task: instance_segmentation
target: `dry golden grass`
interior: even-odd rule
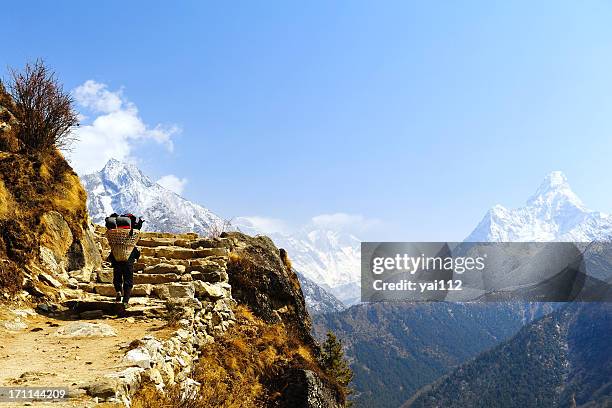
[[[214,343],[204,346],[201,351],[200,360],[193,373],[194,379],[202,384],[197,396],[190,403],[189,407],[200,408],[255,408],[273,405],[275,399],[281,396],[284,385],[280,379],[287,368],[302,368],[312,370],[325,377],[318,365],[312,349],[298,340],[298,336],[291,335],[282,324],[270,325],[257,318],[246,306],[238,306],[235,311],[237,321],[225,335]],[[134,398],[134,408],[147,408],[171,406],[181,407],[184,405],[172,405],[167,396],[163,396],[150,389],[143,389]],[[175,397],[174,403],[178,404]]]
[[[0,266],[0,287],[4,290],[13,292],[20,289],[20,272],[25,265],[37,260],[42,230],[41,219],[42,215],[49,211],[58,211],[66,221],[74,237],[79,239],[86,221],[86,194],[77,176],[59,152],[48,155],[43,159],[21,154],[2,152],[0,158],[0,259],[8,260]]]
[[[0,219],[4,219],[15,210],[12,196],[5,186],[3,181],[0,179]]]

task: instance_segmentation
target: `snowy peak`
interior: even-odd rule
[[[290,234],[277,232],[271,233],[260,230],[246,217],[240,217],[235,220],[235,225],[239,230],[253,235],[260,234],[268,235],[278,247],[286,249],[296,270],[319,285],[324,285],[343,302],[349,297],[335,293],[335,289],[351,283],[359,282],[360,276],[360,249],[361,241],[356,237],[345,231],[326,228],[312,224],[306,225],[298,231]],[[351,299],[356,296],[353,290],[350,295]]]
[[[544,180],[535,193],[527,202],[528,206],[556,208],[567,206],[574,207],[585,212],[586,209],[580,199],[572,190],[565,175],[559,171],[555,171],[547,175]]]
[[[124,186],[136,184],[140,184],[146,187],[151,187],[154,183],[140,171],[137,167],[132,164],[121,162],[115,159],[110,159],[99,174],[107,183],[111,183],[119,189]]]
[[[208,235],[223,225],[223,221],[209,210],[191,202],[158,184],[153,182],[134,165],[110,159],[101,171],[80,177],[88,194],[88,210],[94,222],[103,224],[105,217],[114,212],[120,213],[129,212],[143,216],[146,221],[143,229],[177,233],[193,231],[203,235]]]
[[[555,171],[548,174],[533,196],[529,198],[525,206],[517,209],[508,209],[500,205],[491,208],[466,241],[477,242],[491,241],[496,242],[518,242],[567,241],[588,242],[607,239],[612,235],[612,218],[605,214],[588,210],[577,195],[572,190],[565,175],[559,171]]]

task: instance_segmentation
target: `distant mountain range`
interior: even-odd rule
[[[154,182],[134,165],[110,159],[101,171],[82,176],[81,179],[88,194],[88,211],[95,223],[104,224],[104,218],[114,212],[120,213],[129,212],[143,216],[146,220],[144,230],[179,233],[184,232],[196,232],[205,236],[227,227],[223,219],[204,207],[190,201]],[[343,233],[313,228],[308,231],[304,230],[295,235],[269,234],[277,246],[286,249],[296,270],[300,272],[304,291],[310,310],[315,313],[332,312],[344,308],[343,303],[330,293],[332,287],[338,283],[359,278],[359,239]],[[266,233],[255,228],[244,219],[238,219],[242,221],[232,227],[253,235]],[[314,282],[328,283],[327,290]]]
[[[328,229],[313,225],[308,225],[293,234],[277,233],[270,233],[257,229],[248,218],[238,217],[232,224],[245,233],[254,234],[264,234],[270,236],[278,247],[286,248],[296,269],[339,299],[348,306],[359,302],[360,292],[360,247],[361,241],[353,235],[344,231]]]
[[[510,405],[489,405],[498,391],[509,399],[510,385],[522,395],[529,395],[535,386],[545,404],[555,399],[553,406],[599,406],[611,393],[609,384],[602,377],[609,378],[610,354],[607,337],[602,334],[610,329],[610,308],[572,309],[539,319],[552,310],[549,304],[459,304],[455,303],[397,304],[385,303],[356,305],[346,310],[335,294],[348,305],[359,301],[359,239],[343,232],[326,230],[312,225],[295,234],[269,234],[278,246],[287,249],[298,275],[318,334],[332,328],[343,339],[355,373],[355,407],[397,407],[406,401],[419,407],[520,406],[525,400],[512,398]],[[584,242],[608,240],[612,237],[612,219],[609,215],[587,209],[572,190],[562,172],[552,172],[522,208],[507,209],[499,205],[492,207],[465,241],[577,241]],[[110,212],[130,211],[144,215],[150,222],[147,228],[177,232],[192,230],[205,235],[222,223],[222,219],[205,208],[190,202],[151,181],[133,166],[111,160],[102,171],[82,178],[89,195],[89,209],[94,221],[99,222]],[[236,227],[249,234],[266,233],[257,229],[245,219],[238,219]],[[479,398],[479,388],[484,385],[484,398]],[[524,379],[512,382],[519,374]],[[452,404],[457,397],[462,403]]]
[[[435,303],[377,303],[356,305],[339,313],[315,316],[313,320],[319,336],[329,329],[336,331],[339,338],[343,339],[355,373],[355,407],[396,408],[407,401],[418,407],[479,407],[570,406],[559,404],[572,395],[569,390],[584,390],[575,394],[576,402],[592,401],[586,394],[591,393],[604,401],[612,391],[602,377],[608,375],[611,365],[610,350],[602,345],[602,336],[606,343],[612,328],[609,308],[581,309],[579,315],[558,313],[553,320],[538,320],[544,315],[550,313],[555,305],[540,303],[489,303],[485,304]],[[610,219],[608,215],[588,210],[571,190],[564,175],[559,172],[549,174],[524,207],[512,210],[497,206],[490,210],[465,241],[607,241],[610,236]],[[550,393],[557,386],[565,390],[556,396],[558,404],[526,404],[519,396]],[[496,400],[497,387],[506,393],[513,386],[519,398],[510,402]],[[568,345],[575,345],[569,357],[559,360],[556,353]],[[590,347],[599,362],[591,368],[587,365]],[[555,336],[557,323],[562,327],[574,327]],[[447,374],[448,380],[438,384],[433,380]],[[580,317],[581,325],[568,324]],[[487,350],[496,346],[500,349],[487,354]],[[534,344],[532,349],[526,346],[530,339]],[[486,398],[480,399],[481,385]],[[504,358],[512,350],[512,359]]]
[[[355,408],[397,408],[419,389],[452,370],[456,366],[511,337],[528,321],[550,310],[549,306],[512,304],[468,304],[439,302],[419,303],[390,302],[382,303],[360,304],[338,313],[315,315],[313,319],[316,338],[323,339],[327,330],[333,330],[342,341],[354,372]]]
[[[422,391],[405,404],[405,408],[435,408],[439,407],[456,408],[472,407],[479,408],[502,407],[577,407],[606,408],[612,406],[612,343],[609,338],[612,331],[612,305],[605,303],[572,303],[524,327],[514,337],[468,362]]]

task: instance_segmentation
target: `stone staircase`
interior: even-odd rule
[[[78,315],[80,319],[104,319],[112,316],[141,318],[145,321],[160,318],[172,321],[176,330],[169,339],[161,341],[152,336],[146,336],[139,340],[140,346],[127,352],[123,360],[129,367],[122,371],[107,375],[91,386],[87,387],[87,394],[99,401],[120,402],[129,408],[131,395],[143,381],[150,381],[159,389],[178,383],[183,390],[200,385],[190,379],[190,373],[198,358],[200,348],[212,342],[226,331],[235,320],[232,309],[236,304],[232,297],[227,271],[230,243],[225,238],[203,238],[194,233],[176,234],[149,232],[142,232],[137,246],[141,251],[141,257],[135,265],[134,286],[128,309],[114,299],[113,272],[109,262],[103,261],[102,268],[90,274],[76,274],[80,296],[66,301],[62,304],[74,315]],[[110,248],[104,235],[104,227],[95,226],[95,236],[104,261],[110,253]]]
[[[180,299],[201,298],[213,300],[231,297],[231,288],[228,282],[227,268],[228,254],[227,244],[223,238],[203,238],[194,233],[176,234],[153,232],[141,232],[137,246],[141,251],[141,257],[135,265],[134,284],[129,310],[131,315],[162,308],[168,299]],[[103,268],[80,280],[79,288],[91,294],[86,299],[72,300],[66,303],[80,311],[101,310],[115,314],[123,312],[122,305],[113,302],[115,295],[113,284],[113,271],[109,262],[103,261]],[[104,235],[105,231],[104,227],[96,226],[96,238],[104,261],[110,253],[110,248]],[[111,305],[104,304],[112,301]]]

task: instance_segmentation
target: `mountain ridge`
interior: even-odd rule
[[[162,231],[174,233],[196,232],[202,235],[209,235],[223,225],[223,220],[218,216],[209,210],[188,200],[152,181],[134,165],[120,162],[114,159],[110,159],[101,171],[82,176],[81,179],[88,194],[87,204],[90,216],[95,223],[104,225],[104,218],[113,212],[131,212],[143,216],[146,221],[142,230],[149,231]]]
[[[465,240],[469,242],[539,242],[552,241],[589,242],[604,238],[612,237],[612,216],[601,212],[589,210],[572,190],[565,175],[559,171],[553,171],[547,175],[536,191],[526,202],[525,206],[514,209],[509,209],[499,204],[492,207],[485,215],[477,226]]]

